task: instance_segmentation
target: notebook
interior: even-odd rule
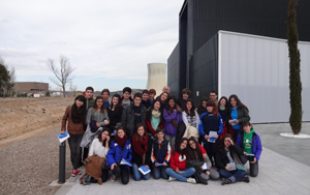
[[[140,166],[138,169],[141,173],[141,174],[145,175],[150,173],[151,171],[149,167],[150,166],[144,165]]]
[[[63,132],[65,133],[59,133],[57,136],[58,139],[60,143],[62,143],[67,140],[70,136],[68,132],[68,131]]]
[[[208,142],[213,143],[215,143],[216,140],[218,135],[217,132],[218,131],[212,131],[212,129],[209,133],[209,138]]]

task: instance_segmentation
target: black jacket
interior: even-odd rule
[[[135,124],[135,117],[134,108],[133,104],[123,110],[122,117],[122,126],[126,128],[127,134],[130,137],[134,132],[137,124]],[[139,114],[141,118],[141,120],[140,122],[145,126],[146,109],[142,104],[140,107],[140,112]]]
[[[226,166],[229,162],[229,160],[227,156],[226,151],[222,146],[217,152],[215,158],[215,163],[217,168],[221,169],[225,169]],[[234,144],[235,145],[230,146],[229,150],[232,157],[233,158],[235,158],[236,155],[239,158],[240,162],[244,164],[247,160],[244,155],[243,152],[243,151],[238,145]]]

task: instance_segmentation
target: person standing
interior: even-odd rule
[[[183,137],[185,137],[189,139],[191,137],[195,137],[197,141],[199,137],[198,129],[200,122],[199,116],[192,101],[187,99],[185,107],[182,113],[182,119],[186,127]]]
[[[215,155],[219,141],[219,139],[218,139],[221,135],[223,131],[223,123],[221,118],[216,107],[215,103],[211,101],[210,100],[207,104],[207,112],[201,115],[201,124],[199,128],[200,138],[200,140],[203,140],[203,143],[206,150],[213,166],[215,165]]]
[[[166,108],[164,108],[163,113],[163,117],[165,122],[164,124],[165,136],[171,145],[171,146],[174,151],[176,141],[177,131],[180,122],[181,123],[182,122],[182,118],[181,111],[180,113],[177,109],[176,101],[174,97],[170,97],[168,100],[168,103]]]
[[[218,96],[216,91],[215,90],[211,90],[213,91],[210,91],[209,96],[209,101],[211,101],[215,103],[217,106],[218,100]]]
[[[80,143],[82,139],[85,130],[86,108],[86,99],[84,96],[80,95],[75,98],[73,105],[67,107],[64,114],[62,118],[61,130],[62,134],[65,130],[67,130],[70,136],[68,140],[70,151],[70,157],[73,169],[72,168],[71,175],[74,177],[80,174],[80,170],[78,168],[82,165],[81,160],[81,154]]]
[[[125,109],[131,105],[132,103],[132,96],[131,98],[132,89],[129,87],[124,87],[122,93],[123,91],[122,99],[121,103],[124,109]]]
[[[151,102],[151,104],[152,106],[155,100],[156,94],[156,90],[155,89],[151,89],[150,88],[149,93],[150,98],[149,98]]]
[[[178,102],[178,104],[183,111],[186,110],[186,104],[188,100],[189,100],[191,95],[191,91],[187,88],[184,88],[181,93],[181,96]]]
[[[83,137],[80,145],[82,149],[82,157],[84,161],[87,158],[88,154],[89,145],[90,145],[96,134],[100,133],[101,130],[102,132],[103,127],[108,127],[109,123],[110,123],[107,110],[104,108],[102,96],[97,96],[94,103],[93,107],[89,108],[86,119],[87,127],[86,131]]]
[[[94,92],[94,88],[90,86],[86,87],[86,88],[83,94],[84,94],[84,96],[86,99],[86,110],[87,110],[93,106],[94,104],[94,97],[93,99]]]
[[[142,105],[147,109],[149,109],[150,108],[152,104],[151,103],[149,92],[148,90],[143,90],[142,95]]]
[[[145,107],[141,105],[142,99],[142,94],[140,93],[136,93],[134,96],[133,104],[132,104],[123,111],[122,116],[122,125],[126,128],[128,137],[131,138],[132,135],[136,128],[137,124],[141,123],[144,125],[145,125],[145,121],[146,111]]]
[[[123,109],[122,105],[121,104],[121,98],[119,94],[114,94],[112,97],[110,105],[108,109],[108,114],[110,121],[109,129],[110,129],[112,137],[113,136],[115,136],[116,130],[116,128],[117,124],[121,124]]]
[[[250,120],[249,111],[247,107],[241,102],[237,95],[231,95],[229,98],[228,121],[228,122],[233,131],[234,135],[233,136],[235,141],[242,130],[241,124],[245,122],[249,122]]]
[[[109,104],[110,93],[109,89],[103,89],[101,93],[102,99],[103,97],[104,104],[104,108],[107,109],[109,108],[110,102]]]

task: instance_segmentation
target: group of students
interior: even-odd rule
[[[140,93],[136,93],[132,96],[132,90],[128,87],[123,88],[122,95],[114,94],[111,98],[109,89],[102,90],[101,95],[93,98],[94,91],[93,87],[87,87],[83,94],[76,97],[73,104],[67,107],[63,117],[61,131],[63,132],[67,130],[70,135],[68,141],[70,149],[71,160],[73,168],[71,173],[72,177],[81,174],[80,167],[85,165],[85,173],[80,177],[81,184],[88,184],[94,182],[101,184],[109,179],[116,180],[120,179],[122,184],[128,184],[131,174],[134,180],[148,180],[152,175],[155,180],[161,178],[171,181],[175,180],[183,182],[207,184],[209,179],[216,180],[221,179],[223,185],[240,181],[249,182],[249,176],[256,177],[258,173],[258,164],[262,150],[262,146],[259,135],[255,132],[250,121],[249,110],[239,99],[237,95],[232,95],[228,98],[222,97],[218,100],[216,91],[211,91],[208,98],[203,98],[197,108],[191,98],[191,91],[187,89],[182,89],[179,100],[171,95],[167,85],[157,98],[155,89],[145,90]],[[247,162],[249,162],[249,170],[247,170]]]

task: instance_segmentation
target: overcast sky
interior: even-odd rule
[[[73,85],[82,90],[89,85],[94,86],[96,91],[107,87],[114,91],[125,86],[136,88],[145,88],[147,76],[147,63],[154,62],[166,63],[169,55],[177,43],[178,37],[178,15],[184,0],[64,0],[0,0],[0,55],[9,66],[15,68],[17,81],[41,81],[50,83],[51,74],[47,67],[47,59],[51,58],[57,60],[60,55],[64,55],[70,59],[70,63],[75,69],[74,74]]]

